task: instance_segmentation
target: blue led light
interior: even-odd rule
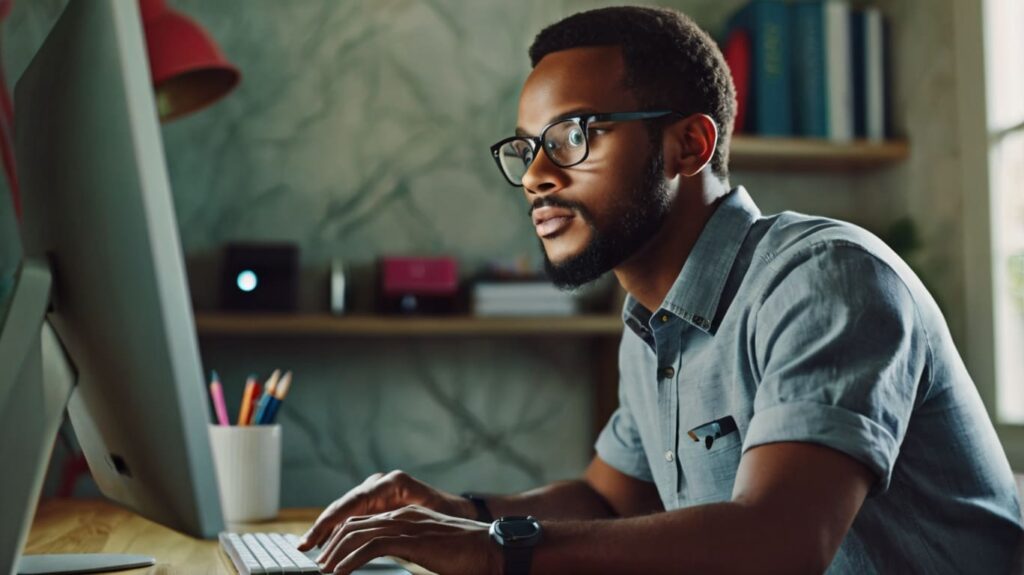
[[[257,274],[250,270],[244,270],[237,275],[237,285],[239,289],[245,292],[251,292],[256,289],[258,282]]]

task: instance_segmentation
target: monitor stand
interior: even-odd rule
[[[50,302],[52,276],[48,265],[26,258],[19,269],[7,314],[0,328],[0,390],[0,460],[6,470],[0,476],[0,546],[0,573],[50,574],[91,573],[154,565],[154,558],[134,555],[35,555],[20,557],[27,539],[44,480],[49,458],[76,381],[74,370],[56,334],[45,318]]]

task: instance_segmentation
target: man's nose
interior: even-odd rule
[[[555,192],[567,186],[567,179],[565,169],[554,164],[542,149],[538,149],[536,157],[527,170],[522,179],[524,190],[528,198],[539,195],[547,195]]]

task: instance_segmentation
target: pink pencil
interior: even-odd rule
[[[210,392],[218,422],[221,425],[226,426],[230,425],[229,421],[221,383],[218,374],[214,371],[212,374],[212,381],[209,386]]]

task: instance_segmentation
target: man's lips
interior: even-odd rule
[[[575,216],[572,210],[558,207],[542,207],[532,211],[532,216],[538,237],[545,238],[553,235],[561,231],[568,226],[571,221]]]

